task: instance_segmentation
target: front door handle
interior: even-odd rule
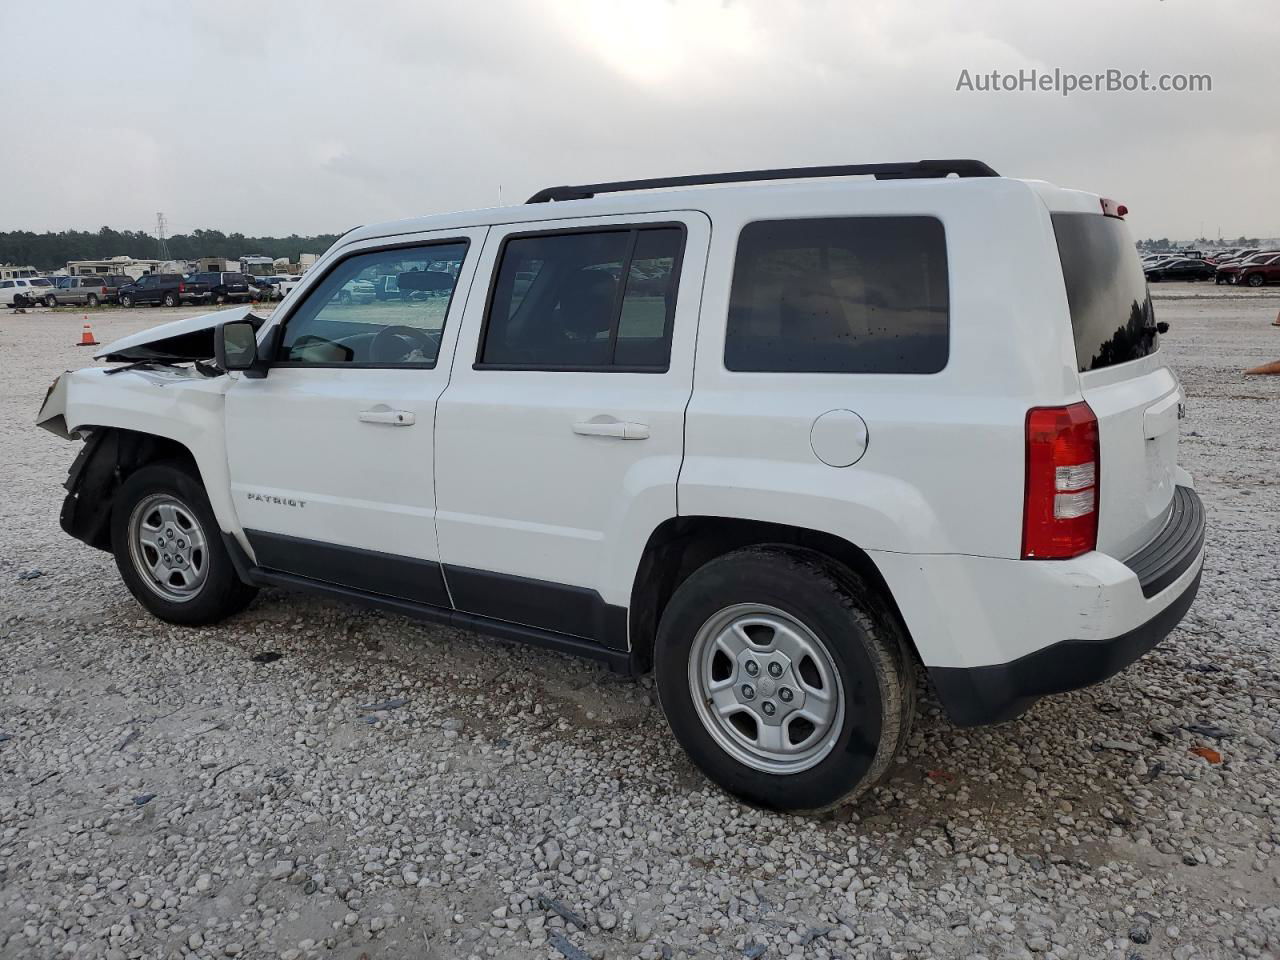
[[[578,435],[610,437],[627,440],[641,440],[649,437],[649,425],[634,422],[610,421],[593,421],[580,421],[573,424],[573,431]]]
[[[385,405],[379,405],[370,409],[362,411],[357,415],[360,422],[391,425],[396,426],[406,426],[413,425],[416,421],[415,413],[409,411],[393,409]]]

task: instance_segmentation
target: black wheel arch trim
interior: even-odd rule
[[[68,491],[60,511],[59,522],[64,532],[90,546],[106,551],[111,551],[110,519],[116,492],[130,474],[143,465],[165,459],[178,459],[187,464],[194,473],[197,481],[203,483],[194,455],[184,444],[171,438],[115,427],[81,426],[76,429],[89,435],[69,469],[64,488]]]

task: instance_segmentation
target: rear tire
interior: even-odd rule
[[[662,615],[655,647],[655,673],[659,698],[675,736],[695,764],[726,791],[746,801],[777,810],[820,811],[852,801],[879,782],[907,737],[915,707],[914,665],[895,620],[882,601],[853,572],[812,551],[779,545],[744,548],[714,560],[695,571],[676,591]]]
[[[174,307],[180,305],[180,300],[174,293],[166,293],[163,298],[163,305],[167,307]]]
[[[100,302],[98,295],[90,294],[86,299],[86,305],[93,308],[97,308]]]
[[[212,624],[243,610],[258,592],[238,578],[201,483],[186,469],[175,462],[148,464],[130,475],[120,487],[111,510],[111,545],[121,577],[137,601],[156,617],[169,622],[190,625]]]
[[[57,302],[56,298],[52,295],[47,295],[44,299],[44,305],[49,308],[53,308],[57,306]]]

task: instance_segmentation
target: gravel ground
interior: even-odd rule
[[[869,800],[821,820],[779,816],[745,807],[709,787],[673,744],[647,679],[621,679],[588,662],[268,590],[245,613],[218,628],[176,629],[145,616],[120,583],[110,557],[63,536],[56,520],[73,446],[31,425],[51,376],[88,360],[76,347],[80,311],[0,316],[0,483],[0,642],[0,957],[535,957],[1113,957],[1117,958],[1272,957],[1280,950],[1280,613],[1276,428],[1280,378],[1243,379],[1240,369],[1280,357],[1280,293],[1159,285],[1158,315],[1174,325],[1163,344],[1191,395],[1181,451],[1209,510],[1208,556],[1200,597],[1181,627],[1155,652],[1102,686],[1044,701],[1023,718],[999,728],[953,729],[927,692],[907,753]],[[115,310],[91,316],[104,342],[180,312]]]

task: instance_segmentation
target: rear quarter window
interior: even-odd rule
[[[949,350],[949,295],[945,232],[941,222],[931,216],[825,218],[761,221],[746,225],[739,236],[726,329],[725,366],[732,371],[839,373],[934,373],[946,366]]]
[[[1078,370],[1086,372],[1136,360],[1158,350],[1153,308],[1141,262],[1123,220],[1094,213],[1053,213],[1052,218],[1068,299]],[[1182,259],[1165,267],[1189,262]]]

